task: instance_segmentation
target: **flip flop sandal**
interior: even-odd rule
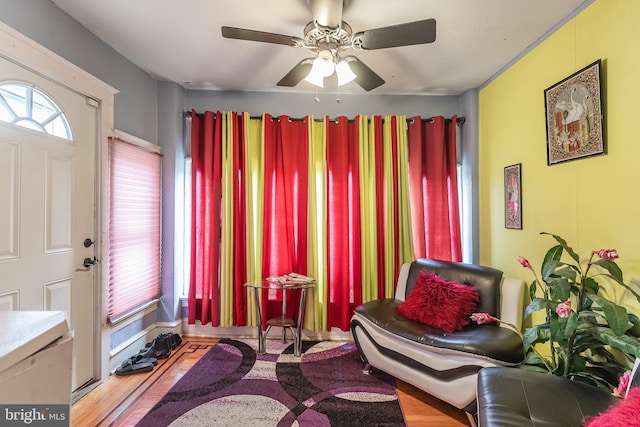
[[[153,370],[153,364],[148,362],[140,363],[134,363],[131,357],[123,362],[121,366],[116,369],[115,374],[121,376],[126,376],[141,373],[149,372]]]
[[[142,354],[137,354],[129,358],[134,364],[139,363],[150,363],[155,366],[159,363],[158,362],[157,358],[153,357],[145,357],[144,358]]]

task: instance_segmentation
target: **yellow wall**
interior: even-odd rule
[[[542,230],[563,236],[580,255],[586,258],[592,249],[616,248],[620,254],[619,264],[625,273],[625,281],[640,277],[640,137],[637,131],[640,127],[640,109],[636,103],[640,98],[640,2],[625,0],[597,0],[483,89],[479,93],[480,132],[480,264],[495,266],[504,271],[506,275],[523,279],[530,283],[532,276],[517,263],[517,255],[526,256],[538,271],[544,254],[555,242],[551,237],[538,235]],[[547,166],[544,90],[597,60],[602,58],[605,137],[609,154]],[[523,230],[504,229],[504,205],[503,178],[504,166],[522,163]]]

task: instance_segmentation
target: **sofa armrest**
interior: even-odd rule
[[[401,267],[400,271],[398,276],[396,289],[395,294],[395,299],[403,301],[405,300],[407,282],[411,265],[411,263],[404,263]]]
[[[511,323],[517,327],[520,332],[522,327],[523,307],[525,285],[523,280],[512,278],[503,278],[501,284],[501,306],[500,319],[505,322]]]

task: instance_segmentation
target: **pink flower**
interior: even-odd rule
[[[556,312],[560,318],[567,318],[570,314],[572,311],[571,307],[570,300],[568,300],[564,302],[559,304],[556,308]]]
[[[625,396],[631,377],[631,372],[632,371],[628,370],[619,378],[619,384],[617,387],[614,391],[614,395],[622,397]]]
[[[525,257],[519,256],[518,258],[518,262],[524,267],[529,269],[533,271],[533,269],[531,265],[527,259]]]
[[[601,249],[599,250],[594,250],[592,253],[597,255],[599,258],[607,260],[614,260],[620,257],[615,249]]]
[[[478,324],[497,322],[500,322],[500,320],[494,317],[487,313],[473,313],[470,317],[472,321],[476,322]]]

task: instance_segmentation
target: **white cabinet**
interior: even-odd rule
[[[42,311],[0,311],[0,405],[36,405],[71,404],[72,354],[72,334],[69,330],[64,312]]]

